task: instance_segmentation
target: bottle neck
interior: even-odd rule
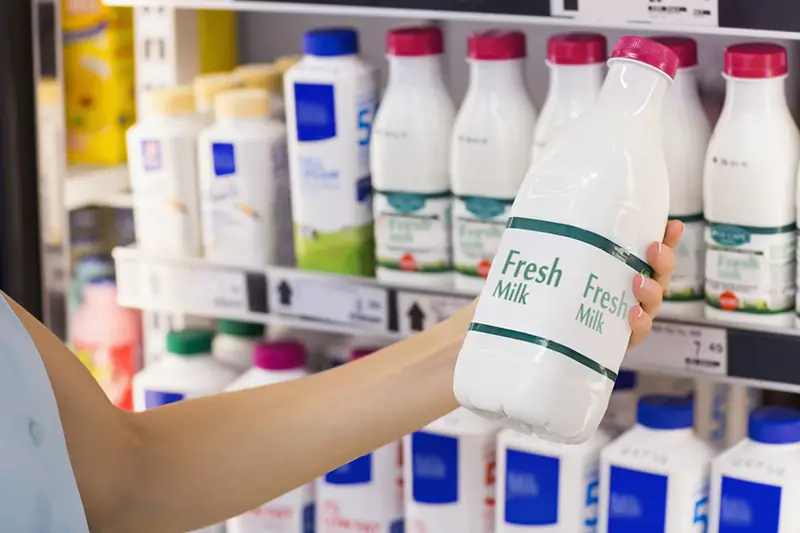
[[[659,442],[666,443],[673,443],[693,438],[694,434],[693,428],[671,429],[666,430],[650,428],[639,424],[639,428],[645,432],[650,434],[653,439],[658,439]]]
[[[597,99],[597,105],[593,107],[599,114],[612,113],[617,120],[621,115],[625,119],[639,125],[639,127],[628,127],[627,132],[639,136],[640,127],[653,132],[660,125],[664,96],[670,85],[670,78],[659,70],[634,60],[616,58],[609,61],[609,72]]]
[[[479,92],[510,92],[525,91],[525,85],[523,69],[524,59],[515,59],[513,60],[470,60],[470,77],[468,89],[468,93]]]
[[[800,449],[800,442],[779,444],[773,444],[760,442],[749,439],[750,445],[765,453],[786,452],[797,453]]]
[[[117,306],[117,292],[115,287],[102,285],[98,286],[88,285],[84,290],[84,298],[87,304],[94,306],[104,306],[113,307]]]
[[[594,99],[602,86],[604,63],[598,63],[589,65],[563,65],[549,64],[550,70],[548,97],[553,97],[561,99],[584,98]]]
[[[698,85],[694,67],[678,69],[674,78],[671,91],[667,93],[685,99],[699,99]]]
[[[428,84],[443,85],[443,79],[440,56],[400,57],[390,55],[388,58],[390,67],[389,71],[388,84],[389,89],[396,87],[417,87],[421,84]]]
[[[222,124],[251,125],[255,125],[264,124],[268,120],[268,116],[253,116],[241,117],[221,116],[216,117],[216,122]]]
[[[723,114],[732,113],[752,113],[763,114],[779,112],[788,112],[788,108],[785,95],[785,77],[780,77],[757,80],[736,78],[726,76],[726,91]]]

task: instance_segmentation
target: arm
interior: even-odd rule
[[[112,406],[82,364],[54,335],[15,303],[8,300],[41,353],[55,394],[73,468],[92,532],[184,532],[247,511],[342,464],[417,429],[457,407],[452,390],[454,363],[474,310],[474,303],[443,323],[356,362],[297,381],[180,402],[142,413],[125,413]],[[633,290],[643,310],[631,309],[632,345],[647,335],[675,260],[671,249],[682,235],[682,223],[669,224],[663,247],[653,244],[647,258],[658,274],[653,280],[636,278]]]

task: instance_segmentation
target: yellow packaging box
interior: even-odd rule
[[[127,128],[135,121],[133,9],[103,6],[102,0],[62,0],[63,55],[65,84],[65,103],[67,138],[67,156],[69,164],[120,164],[126,162],[125,135]]]

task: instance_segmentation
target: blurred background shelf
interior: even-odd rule
[[[65,188],[65,203],[69,211],[91,206],[124,207],[131,207],[131,200],[129,192],[129,177],[127,165],[110,167],[94,166],[75,166],[69,167]]]

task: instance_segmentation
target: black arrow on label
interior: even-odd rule
[[[279,298],[280,304],[286,306],[291,306],[292,290],[291,286],[283,279],[278,286]]]
[[[408,315],[411,325],[411,330],[416,331],[422,331],[424,328],[425,314],[416,302],[415,302],[409,310]]]

